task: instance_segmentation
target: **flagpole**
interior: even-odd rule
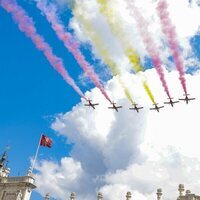
[[[42,137],[43,133],[41,133],[39,141],[37,148],[36,153],[34,157],[34,161],[33,159],[32,165],[30,169],[31,169],[31,173],[32,173],[36,162],[36,158],[37,160],[39,150]]]

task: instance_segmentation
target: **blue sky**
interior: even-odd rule
[[[80,102],[80,97],[75,93],[73,89],[64,82],[61,77],[50,65],[41,52],[36,49],[31,40],[25,37],[24,33],[20,32],[17,26],[13,21],[10,15],[0,8],[0,96],[0,134],[1,138],[0,143],[0,152],[3,152],[5,146],[9,145],[11,148],[9,152],[9,166],[11,169],[11,175],[15,176],[19,174],[24,175],[30,165],[30,159],[35,153],[40,135],[43,132],[54,140],[52,149],[41,148],[39,155],[40,159],[60,160],[63,156],[70,155],[71,145],[67,145],[64,137],[56,135],[54,131],[50,129],[54,114],[61,113],[71,110],[72,106]],[[78,77],[82,72],[74,59],[63,46],[63,45],[58,39],[45,19],[36,8],[34,3],[31,3],[24,0],[17,1],[29,14],[34,20],[40,34],[44,36],[47,41],[52,45],[55,54],[63,58],[65,65],[72,76],[79,84],[83,91],[85,91],[91,88],[90,84],[85,87],[80,84]],[[200,36],[196,35],[190,41],[196,56],[200,59],[200,47],[199,49]],[[67,24],[71,16],[69,9],[63,16],[63,20]],[[91,53],[86,50],[84,53],[91,62]],[[38,194],[34,193],[33,199],[41,199]],[[147,60],[148,69],[150,61]]]
[[[18,30],[17,26],[13,21],[10,15],[0,8],[0,45],[1,43],[0,52],[1,57],[0,72],[0,108],[1,112],[0,119],[0,131],[1,135],[0,146],[0,151],[3,152],[5,146],[9,145],[11,148],[9,152],[9,166],[11,169],[11,175],[15,176],[19,174],[24,175],[30,165],[30,157],[34,155],[36,150],[40,134],[43,132],[53,139],[53,149],[41,148],[39,158],[48,158],[53,160],[57,160],[64,155],[69,154],[71,147],[70,145],[62,145],[66,142],[64,138],[56,136],[50,127],[53,117],[56,113],[65,112],[71,109],[73,105],[80,101],[80,97],[63,81],[61,77],[50,65],[41,52],[36,49],[30,39],[26,38],[24,34]],[[45,19],[36,8],[34,3],[27,3],[27,1],[19,1],[20,5],[23,6],[36,22],[38,30],[52,46],[56,55],[61,56],[64,60],[66,66],[72,76],[76,79],[81,72],[73,58],[63,46],[49,26]],[[65,18],[69,19],[70,14],[66,14]]]

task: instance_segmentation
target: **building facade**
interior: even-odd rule
[[[31,194],[33,189],[37,188],[36,187],[34,183],[35,181],[30,170],[28,171],[26,176],[10,177],[10,169],[6,166],[7,160],[7,151],[5,151],[2,156],[0,160],[0,200],[30,200]]]

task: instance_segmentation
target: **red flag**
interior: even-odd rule
[[[52,139],[51,139],[43,134],[41,138],[40,145],[40,146],[44,146],[50,148],[51,148],[52,144]]]

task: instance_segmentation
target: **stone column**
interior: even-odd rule
[[[131,196],[131,192],[127,192],[126,196],[126,200],[131,200],[132,194]]]
[[[98,192],[97,200],[98,198],[98,200],[102,200],[103,198],[103,196],[101,192]]]
[[[162,189],[158,188],[160,189],[157,189],[157,194],[156,192],[157,196],[157,200],[160,200],[162,195]]]

